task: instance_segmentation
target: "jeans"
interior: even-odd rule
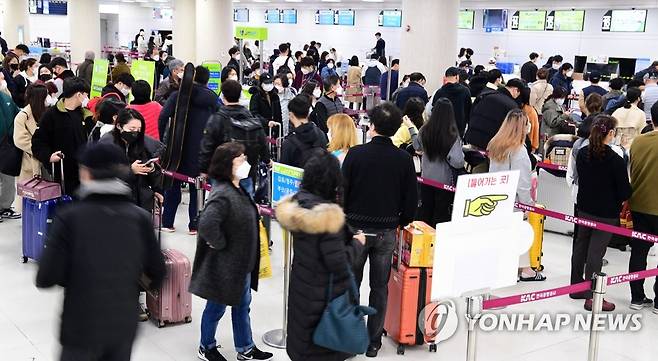
[[[573,244],[571,262],[571,285],[585,281],[583,274],[587,280],[591,279],[594,273],[600,272],[602,267],[602,261],[607,249],[607,247],[613,235],[607,232],[584,227],[578,228],[578,236]],[[578,211],[578,216],[583,218],[590,219],[607,224],[616,225],[619,219],[611,219],[594,216],[582,211]],[[587,291],[582,294],[588,298],[592,298],[592,291]]]
[[[231,307],[231,315],[233,330],[234,345],[237,352],[249,352],[255,345],[252,339],[252,334],[249,315],[251,299],[251,290],[250,286],[251,280],[251,274],[246,275],[246,281],[241,300],[240,305]],[[225,312],[227,306],[223,304],[219,304],[208,300],[202,315],[201,324],[201,341],[200,346],[206,350],[211,349],[217,346],[215,336],[219,322]]]
[[[132,345],[132,339],[131,341],[118,345],[110,345],[99,347],[84,348],[75,346],[69,346],[63,345],[61,354],[60,361],[129,361],[131,357]]]
[[[7,175],[0,173],[0,211],[6,209],[10,208],[15,198],[16,194],[15,177]]]
[[[629,272],[634,272],[646,270],[647,266],[647,256],[652,244],[632,237],[630,244],[632,249],[629,264]],[[632,212],[633,225],[635,231],[653,234],[658,234],[658,216],[636,212]],[[639,280],[630,282],[631,293],[632,301],[641,301],[646,297],[644,289],[644,280]],[[655,300],[658,301],[658,276],[654,285]]]
[[[172,187],[164,192],[164,199],[162,219],[162,228],[173,228],[177,209],[181,201],[181,181],[174,179]],[[189,230],[196,230],[197,228],[198,207],[196,186],[193,184],[188,184],[189,188],[190,200],[188,210],[189,218],[189,222],[188,226]]]
[[[368,317],[367,327],[370,339],[370,345],[376,347],[380,347],[383,330],[387,304],[388,290],[388,281],[390,276],[392,256],[394,248],[396,244],[396,229],[364,229],[365,234],[376,234],[376,237],[366,236],[365,250],[355,260],[354,271],[357,282],[360,288],[363,277],[363,270],[367,259],[370,259],[370,286],[369,305],[377,310],[376,314]]]

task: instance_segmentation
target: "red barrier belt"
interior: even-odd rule
[[[608,286],[621,284],[629,282],[634,281],[645,279],[651,277],[658,276],[658,268],[653,269],[624,274],[613,276],[608,277],[607,282]]]
[[[573,293],[577,293],[587,291],[591,289],[591,282],[586,281],[576,284],[550,289],[527,293],[493,299],[483,301],[483,309],[491,309],[503,307],[516,304],[538,301],[565,295]]]
[[[565,166],[554,164],[542,162],[538,163],[537,162],[537,167],[540,168],[555,170],[562,171],[567,171],[567,166]]]

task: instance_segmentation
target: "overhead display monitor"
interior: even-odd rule
[[[511,29],[514,30],[537,31],[542,31],[545,29],[546,15],[546,11],[541,11],[538,10],[534,11],[519,11],[515,12],[511,19]]]
[[[473,10],[460,10],[459,12],[458,23],[458,29],[474,29],[474,21],[475,11]]]
[[[315,24],[324,25],[333,25],[334,23],[334,11],[330,9],[325,9],[323,10],[317,10],[315,16]]]
[[[647,14],[647,10],[610,10],[603,16],[602,23],[602,31],[611,32],[645,32]]]
[[[241,9],[236,8],[234,11],[233,18],[234,22],[249,22],[249,9],[245,8],[241,8]]]
[[[281,23],[288,24],[297,24],[297,10],[295,9],[284,9],[282,10],[281,11]]]
[[[585,10],[556,10],[549,13],[546,20],[546,26],[545,30],[550,31],[577,31],[575,32],[583,31],[585,15]]]
[[[502,31],[507,28],[507,10],[503,9],[485,9],[483,16],[483,27],[486,32],[497,32]]]
[[[56,15],[67,15],[67,0],[28,0],[28,7],[29,13],[33,14]],[[12,1],[20,1],[18,0],[9,0]]]
[[[280,23],[280,11],[277,9],[269,9],[265,11],[265,22],[268,23]]]
[[[173,19],[173,9],[169,8],[153,8],[153,19],[158,19],[158,20],[162,19],[166,19],[170,20]]]
[[[400,10],[384,10],[380,12],[378,20],[378,25],[384,27],[401,27],[402,19],[402,14]]]
[[[351,26],[355,25],[355,14],[354,10],[349,9],[347,10],[338,10],[336,11],[335,20],[335,24],[338,25],[346,25]]]

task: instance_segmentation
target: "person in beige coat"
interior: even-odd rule
[[[361,95],[363,92],[363,85],[361,75],[361,68],[359,65],[358,57],[354,56],[349,60],[349,66],[347,74],[347,86],[345,94],[345,102],[349,103],[350,108],[360,109],[363,101],[363,96]]]
[[[16,116],[14,122],[14,141],[16,146],[23,151],[22,166],[18,181],[28,180],[32,178],[36,175],[41,175],[41,163],[32,155],[32,138],[38,126],[38,120],[47,108],[46,103],[46,99],[49,95],[46,86],[42,84],[34,83],[29,85],[26,91],[26,106]]]

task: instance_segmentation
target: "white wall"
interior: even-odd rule
[[[35,41],[39,37],[51,39],[51,43],[56,42],[70,42],[70,32],[68,16],[58,15],[48,15],[30,14],[29,19],[30,33],[31,41]]]

